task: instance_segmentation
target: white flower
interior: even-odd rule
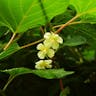
[[[40,44],[37,45],[37,49],[40,50],[37,55],[39,55],[37,56],[41,59],[43,59],[47,56],[50,58],[54,57],[55,52],[53,51],[55,50],[51,49],[50,48],[48,45],[40,43]]]
[[[44,44],[46,44],[48,46],[52,47],[54,49],[58,49],[59,45],[59,43],[62,44],[63,42],[63,40],[59,35],[52,32],[50,32],[52,33],[48,32],[44,34],[44,38],[45,38]]]
[[[35,68],[37,69],[41,69],[52,68],[52,64],[51,66],[52,60],[41,60],[37,62],[36,63]]]

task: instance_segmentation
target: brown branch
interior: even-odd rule
[[[59,33],[60,32],[67,26],[80,16],[81,15],[77,15],[71,19],[66,23],[61,26],[55,33]]]
[[[13,41],[16,35],[16,33],[13,33],[12,37],[11,38],[4,48],[5,51],[10,45]]]
[[[21,46],[21,49],[29,47],[38,43],[42,42],[44,39],[40,39],[40,40],[33,42],[23,46]]]
[[[85,22],[77,21],[78,22],[73,22],[68,25],[71,25],[83,23],[85,23]],[[64,25],[65,24],[63,24],[59,25],[53,26],[53,30],[55,28],[58,28]]]

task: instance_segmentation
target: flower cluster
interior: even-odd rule
[[[37,62],[36,61],[36,65],[35,68],[38,69],[43,69],[48,68],[52,68],[52,64],[51,66],[52,60],[41,60]]]
[[[51,58],[54,57],[56,51],[59,47],[60,46],[58,45],[63,43],[63,40],[59,35],[52,32],[50,33],[51,32],[46,32],[44,35],[44,42],[37,45],[37,50],[39,50],[38,54],[37,54],[40,59],[43,59],[48,58],[48,60],[41,60],[37,62],[36,63],[35,68],[38,69],[52,68],[52,64],[51,66],[52,61]]]

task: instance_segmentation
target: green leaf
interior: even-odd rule
[[[61,78],[68,75],[72,74],[74,72],[69,72],[65,71],[62,69],[50,69],[46,70],[48,69],[44,70],[34,70],[26,68],[11,68],[13,69],[4,70],[0,72],[5,72],[10,74],[12,76],[17,76],[25,74],[32,73],[40,77],[48,79]]]
[[[72,74],[74,72],[69,72],[65,71],[62,69],[50,69],[48,70],[37,70],[33,71],[33,73],[41,77],[48,79],[61,78],[68,75]]]
[[[64,34],[67,34],[65,38],[68,36],[69,36],[69,34],[72,36],[76,35],[74,36],[79,35],[83,37],[86,38],[86,44],[88,44],[91,48],[91,49],[95,50],[94,49],[96,50],[96,45],[95,47],[96,43],[96,25],[94,24],[78,24],[76,25],[69,26],[64,30]]]
[[[19,50],[20,50],[20,48],[18,44],[17,43],[13,43],[8,47],[10,48],[8,48],[4,51],[0,53],[0,60],[7,57],[12,54]]]
[[[96,23],[96,2],[95,4],[96,0],[71,0],[71,6],[72,4],[75,8],[77,12],[77,14],[80,14],[82,19],[81,20],[81,21],[91,23]]]
[[[42,25],[43,25],[51,20],[53,17],[66,11],[66,9],[69,4],[69,0],[0,0],[0,25],[5,26],[6,26],[11,29],[11,31],[16,33],[23,32],[24,32],[30,28],[36,27]]]
[[[79,45],[84,44],[86,43],[86,39],[83,37],[78,35],[74,35],[72,36],[67,36],[69,37],[65,40],[64,45],[67,46],[75,46]]]

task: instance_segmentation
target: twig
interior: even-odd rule
[[[21,46],[21,49],[28,47],[29,47],[38,43],[42,42],[44,39],[40,39],[40,40],[33,42],[23,46]]]
[[[42,34],[43,36],[45,32],[44,31],[43,27],[41,25],[40,30]]]
[[[13,33],[12,37],[11,38],[7,44],[4,48],[5,51],[10,45],[13,41],[16,35],[16,33]]]
[[[85,22],[77,21],[78,22],[73,22],[68,25],[71,25],[83,23],[85,23]],[[53,30],[55,28],[58,28],[64,25],[65,24],[63,24],[59,25],[53,26]]]
[[[63,29],[71,23],[81,15],[77,15],[71,19],[66,23],[61,26],[55,33],[57,33],[61,32],[62,28]]]
[[[10,76],[7,83],[5,85],[2,90],[4,92],[7,88],[10,83],[11,83],[15,76]]]

